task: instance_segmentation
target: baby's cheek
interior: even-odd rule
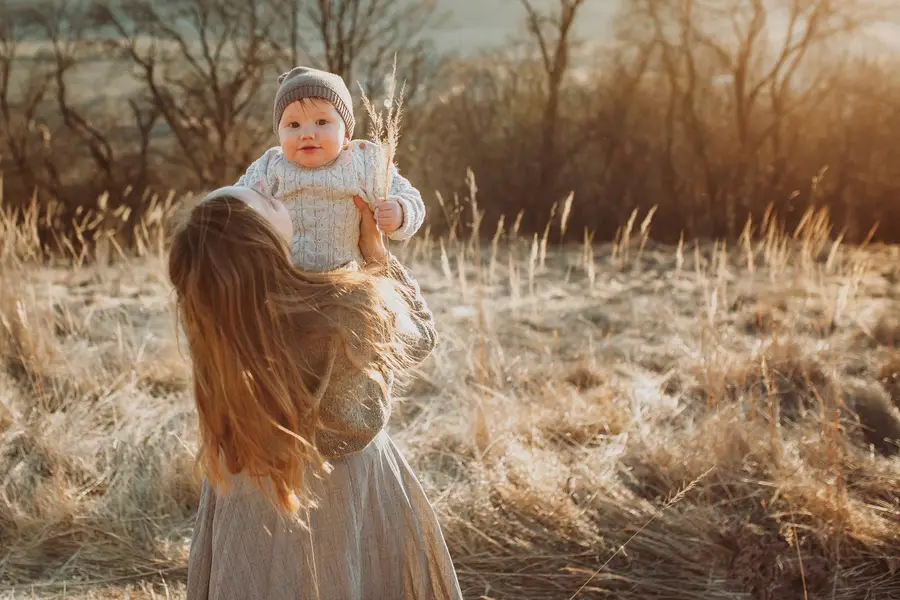
[[[290,130],[286,131],[282,130],[279,134],[279,139],[280,145],[283,151],[287,152],[289,148],[293,146],[295,139],[296,135]]]

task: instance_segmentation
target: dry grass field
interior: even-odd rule
[[[440,516],[467,599],[659,598],[684,600],[900,598],[900,247],[847,247],[830,230],[826,215],[810,213],[797,231],[783,231],[774,217],[750,229],[739,245],[657,246],[645,239],[653,224],[641,214],[614,245],[584,245],[577,224],[568,223],[571,245],[554,248],[508,232],[479,244],[470,238],[419,239],[395,250],[413,269],[438,319],[442,342],[398,400],[389,430],[420,477]],[[187,552],[199,486],[192,474],[195,426],[187,361],[177,341],[162,241],[168,210],[144,227],[138,251],[124,260],[113,247],[100,262],[83,256],[64,262],[50,260],[36,243],[37,211],[22,216],[5,207],[0,214],[0,598],[183,598]]]

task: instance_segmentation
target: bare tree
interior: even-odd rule
[[[116,35],[106,42],[136,68],[136,77],[143,86],[146,102],[158,112],[174,139],[174,147],[166,154],[170,163],[186,165],[197,184],[216,185],[231,180],[251,161],[272,131],[266,103],[262,101],[261,88],[271,74],[270,65],[273,56],[268,39],[277,15],[269,14],[254,0],[175,0],[163,6],[150,0],[98,3],[95,12],[96,23],[113,29]]]
[[[528,31],[537,43],[546,78],[545,100],[541,130],[541,137],[538,182],[535,188],[535,194],[540,198],[551,192],[555,187],[559,166],[555,130],[559,112],[560,96],[565,76],[569,68],[570,56],[571,35],[576,16],[584,0],[559,0],[559,11],[555,14],[551,15],[537,11],[530,0],[519,0],[526,12]]]
[[[440,18],[435,0],[267,0],[273,11],[284,16],[277,35],[272,38],[278,49],[283,71],[307,60],[311,65],[340,75],[355,93],[358,79],[368,94],[374,97],[383,91],[384,80],[396,55],[399,71],[407,81],[407,93],[416,94],[429,51],[428,39],[423,34],[438,23]]]
[[[84,71],[86,61],[95,57],[96,47],[90,38],[91,28],[83,4],[65,0],[51,0],[31,3],[6,12],[1,34],[3,48],[2,69],[3,88],[0,92],[0,117],[3,121],[7,148],[27,186],[47,192],[65,205],[74,206],[104,190],[115,193],[132,181],[129,173],[119,168],[118,155],[109,136],[109,128],[99,123],[112,121],[90,107],[90,88],[72,83],[79,70]],[[16,56],[19,36],[28,39],[40,49],[30,60],[34,66],[26,80],[15,82],[11,76],[13,63],[25,68],[25,58]],[[17,89],[21,91],[18,106],[10,101]],[[71,181],[77,174],[78,184]]]
[[[34,133],[34,123],[36,115],[50,88],[53,74],[47,69],[31,68],[27,76],[22,72],[26,70],[20,51],[20,44],[23,33],[21,12],[14,10],[4,2],[0,7],[4,17],[0,24],[0,143],[2,147],[0,154],[0,168],[5,164],[10,164],[28,191],[35,189],[40,183],[40,178],[34,167],[32,155],[34,151],[34,142],[39,139]]]
[[[789,114],[811,109],[829,93],[828,77],[840,67],[834,63],[829,68],[811,69],[811,58],[828,50],[828,45],[885,17],[883,0],[862,0],[840,3],[829,0],[718,0],[710,3],[691,0],[631,0],[626,7],[627,16],[634,21],[634,29],[647,32],[640,44],[657,46],[656,63],[668,82],[669,106],[664,131],[669,172],[677,171],[685,163],[684,152],[689,152],[696,170],[672,181],[674,187],[685,189],[695,198],[705,198],[710,219],[724,218],[726,223],[709,222],[706,227],[734,232],[737,206],[750,209],[746,199],[775,191],[785,179],[785,171],[770,168],[787,155],[785,128]],[[727,149],[715,146],[714,138],[719,138],[717,124],[704,114],[704,108],[721,92],[730,96],[730,119],[736,141],[736,155],[724,162]],[[770,157],[767,177],[762,177],[758,165],[763,151]],[[786,33],[778,36],[774,22],[780,19],[786,23]]]
[[[85,113],[85,101],[74,100],[69,82],[71,77],[81,64],[96,47],[90,39],[91,25],[83,8],[71,1],[31,4],[26,13],[27,24],[48,44],[53,57],[53,79],[56,111],[68,133],[78,142],[78,146],[86,149],[99,177],[99,188],[115,193],[124,187],[125,174],[117,171],[117,157],[107,134],[92,123],[93,118]],[[63,194],[58,179],[58,175],[54,175],[58,197]]]
[[[136,176],[138,190],[152,183],[151,160],[151,147],[153,131],[161,116],[160,108],[153,103],[130,98],[128,103],[138,135],[137,162],[137,171]]]
[[[896,101],[900,88],[897,76],[899,65],[896,61],[884,62],[867,57],[861,57],[853,61],[850,68],[843,70],[831,79],[831,86],[835,93],[824,103],[825,126],[811,135],[826,137],[827,142],[818,144],[821,162],[828,165],[828,184],[825,191],[833,196],[833,204],[846,232],[847,239],[858,241],[872,224],[863,224],[863,219],[881,222],[881,228],[890,228],[899,223],[900,207],[896,201],[896,188],[900,178],[900,153],[895,142],[900,121],[900,108]]]
[[[826,0],[783,0],[774,6],[761,0],[732,1],[727,8],[729,25],[733,33],[731,45],[704,30],[702,23],[691,23],[690,36],[700,45],[712,51],[723,74],[730,80],[734,107],[734,124],[742,155],[746,158],[752,155],[766,143],[771,143],[774,154],[781,153],[781,123],[786,115],[821,99],[830,89],[825,80],[834,69],[817,69],[811,81],[799,82],[800,70],[814,52],[820,52],[825,44],[842,36],[853,34],[884,17],[883,13],[871,11],[875,4],[863,2],[836,3]],[[786,32],[773,48],[771,38],[773,17],[786,19]],[[769,121],[754,131],[753,124],[764,101],[768,101]]]
[[[591,106],[597,114],[585,114],[585,122],[581,132],[569,145],[563,154],[574,154],[589,144],[598,144],[602,150],[602,154],[591,161],[592,180],[597,193],[622,200],[616,203],[616,222],[623,222],[634,207],[623,201],[628,194],[633,174],[622,169],[628,147],[635,144],[635,115],[647,108],[640,105],[640,91],[647,78],[651,59],[657,51],[655,43],[636,45],[614,47],[601,65],[600,73],[609,73],[597,77],[597,81],[585,93],[586,97],[581,104],[588,111]]]

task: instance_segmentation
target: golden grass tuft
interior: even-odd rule
[[[566,380],[571,385],[580,390],[586,390],[596,388],[603,384],[604,380],[598,372],[588,366],[580,365],[575,368],[567,375]]]
[[[898,597],[896,558],[900,553],[900,467],[895,453],[900,363],[887,306],[900,300],[888,281],[890,254],[876,248],[845,246],[829,239],[827,218],[811,210],[794,232],[782,229],[771,215],[753,236],[748,226],[738,245],[688,243],[671,248],[648,243],[652,215],[633,215],[612,247],[595,244],[589,231],[576,247],[549,247],[540,240],[519,238],[516,224],[483,224],[493,237],[489,248],[465,233],[482,227],[473,177],[469,200],[454,209],[459,227],[441,240],[423,235],[393,250],[416,274],[440,325],[442,343],[416,373],[389,429],[416,470],[439,515],[467,599],[658,598],[671,600]],[[96,228],[83,246],[39,233],[48,211],[35,204],[19,212],[0,205],[0,597],[183,599],[187,549],[200,489],[191,471],[196,442],[189,369],[178,349],[164,269],[164,243],[176,203],[158,202],[156,222],[138,227],[140,243],[130,248],[115,216],[100,212]]]
[[[383,159],[379,166],[382,170],[378,177],[381,188],[378,192],[382,198],[386,198],[389,194],[391,175],[391,168],[394,164],[400,136],[403,111],[403,96],[405,88],[405,83],[398,92],[397,87],[396,73],[397,61],[395,55],[391,74],[388,83],[387,93],[383,102],[385,110],[378,110],[373,100],[368,97],[363,90],[362,100],[369,122],[369,131],[370,139],[381,147]]]
[[[810,353],[796,342],[775,339],[765,341],[748,356],[731,356],[726,362],[713,364],[703,363],[695,368],[695,374],[703,382],[693,390],[707,401],[707,405],[715,405],[723,401],[735,401],[740,402],[751,418],[758,413],[766,414],[778,419],[802,417],[809,411],[832,397],[831,379],[819,357]]]
[[[878,379],[889,395],[895,407],[900,408],[900,352],[894,352],[884,359],[879,366],[877,374]]]
[[[891,313],[882,315],[877,322],[873,330],[873,336],[876,342],[883,346],[896,348],[900,348],[900,311],[896,311]]]

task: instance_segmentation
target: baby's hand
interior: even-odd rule
[[[384,201],[376,204],[375,213],[375,217],[380,229],[385,233],[389,234],[397,230],[402,226],[404,215],[402,206],[398,200],[389,197]]]

